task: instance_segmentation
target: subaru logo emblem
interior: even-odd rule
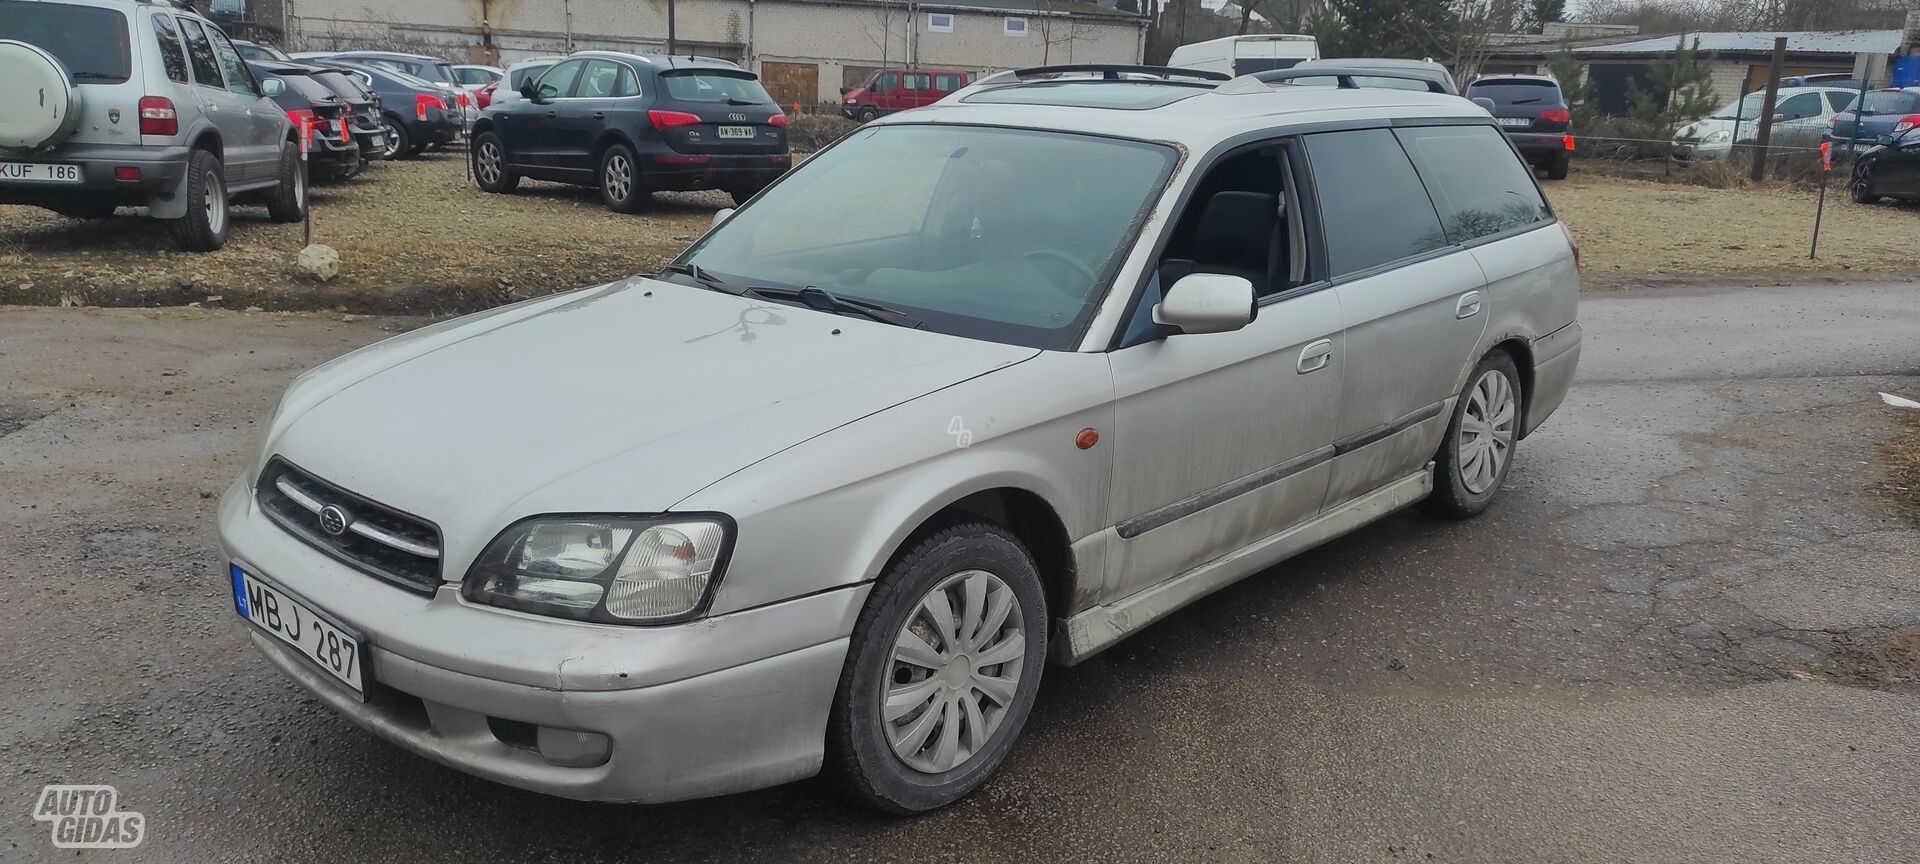
[[[352,521],[348,513],[338,506],[334,505],[327,505],[319,511],[320,528],[330,535],[337,536],[344,535]]]

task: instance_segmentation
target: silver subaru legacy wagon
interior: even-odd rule
[[[829,772],[853,795],[891,813],[916,813],[949,804],[983,785],[1015,745],[1049,663],[1074,665],[1200,597],[1410,505],[1445,518],[1476,515],[1498,494],[1523,440],[1562,403],[1579,356],[1577,247],[1487,113],[1459,97],[1406,91],[1314,88],[1182,71],[1069,68],[1002,73],[932,106],[875,121],[812,158],[716,226],[660,274],[529,301],[419,330],[341,357],[296,379],[278,407],[258,458],[226,492],[217,517],[236,609],[264,657],[333,710],[416,754],[504,784],[577,799],[654,803],[736,792]]]

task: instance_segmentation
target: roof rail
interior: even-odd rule
[[[1307,78],[1336,78],[1338,89],[1363,89],[1355,78],[1381,78],[1419,82],[1428,92],[1446,94],[1445,90],[1439,83],[1421,75],[1394,70],[1351,67],[1324,66],[1299,69],[1271,70],[1244,75],[1217,89],[1217,93],[1231,95],[1265,92],[1270,90],[1272,85]]]
[[[1231,76],[1222,73],[1204,70],[1159,66],[1111,64],[1072,64],[1034,67],[1013,70],[1010,74],[1015,78],[1022,81],[1038,79],[1065,73],[1100,73],[1102,80],[1120,80],[1123,74],[1149,75],[1165,78],[1181,78],[1221,82],[1230,80]]]

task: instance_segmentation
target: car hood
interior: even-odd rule
[[[516,518],[550,512],[658,512],[749,464],[847,423],[944,387],[1032,358],[1038,350],[953,337],[647,279],[636,279],[466,319],[365,349],[311,373],[291,388],[269,435],[268,449],[332,484],[441,524],[450,561],[459,561],[462,532],[488,537]]]

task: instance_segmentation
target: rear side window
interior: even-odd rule
[[[123,12],[107,8],[75,6],[59,3],[0,0],[0,39],[21,41],[41,48],[60,60],[77,83],[125,83],[131,76],[131,41],[128,18]]]
[[[216,88],[225,88],[219,64],[208,36],[198,22],[188,19],[181,19],[179,23],[184,33],[190,63],[196,83]]]
[[[941,92],[954,92],[962,87],[960,76],[956,74],[940,74],[935,77],[935,89]]]
[[[771,103],[772,99],[757,80],[748,73],[731,73],[719,70],[661,72],[660,79],[673,100],[688,102],[727,102],[762,105]]]
[[[540,78],[538,92],[542,98],[562,98],[572,93],[575,84],[587,62],[577,60],[558,64]]]
[[[1486,125],[1399,129],[1396,133],[1426,183],[1450,242],[1457,244],[1548,220],[1550,213],[1529,173],[1499,131]]]
[[[178,31],[171,16],[156,13],[152,18],[160,55],[167,75],[170,80],[180,83],[189,83],[189,76],[186,55],[181,43]]]
[[[1339,277],[1447,246],[1447,239],[1433,205],[1411,162],[1392,132],[1380,129],[1307,135],[1305,139],[1325,235],[1331,277]]]
[[[1488,98],[1501,106],[1524,105],[1563,106],[1564,100],[1558,85],[1548,81],[1516,80],[1493,80],[1477,82],[1471,86],[1466,94],[1468,98]]]

